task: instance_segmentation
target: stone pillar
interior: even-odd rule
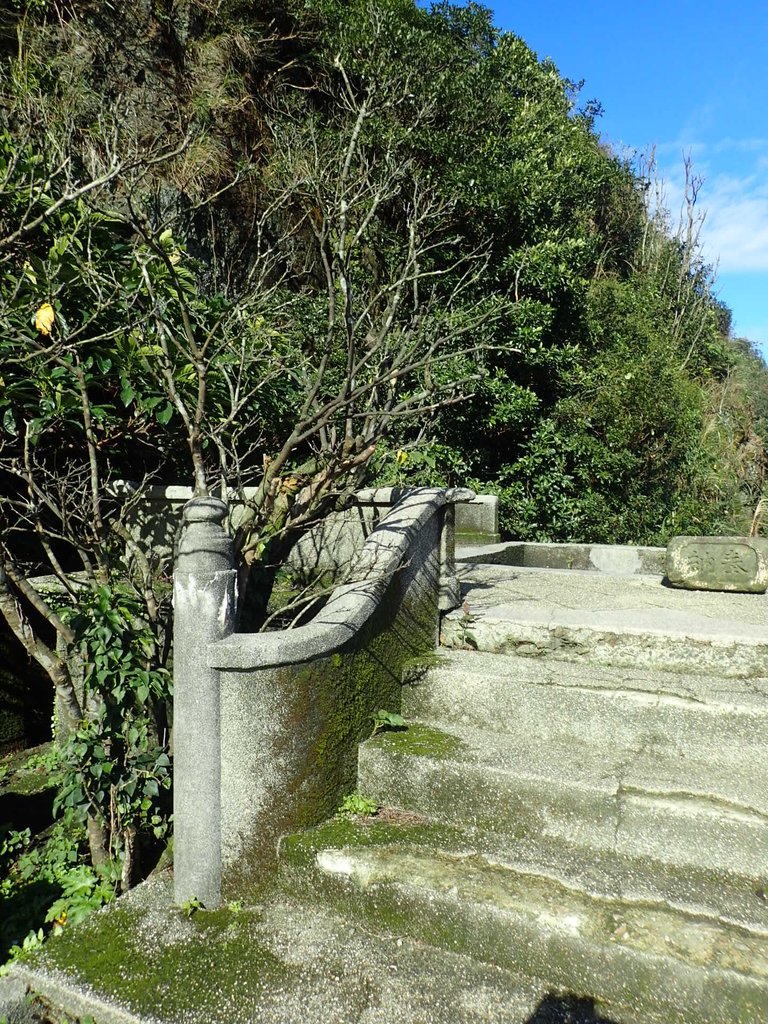
[[[447,612],[458,607],[461,602],[460,584],[456,575],[455,558],[455,504],[451,501],[443,506],[439,513],[441,525],[440,530],[440,565],[439,598],[438,607],[440,612]]]
[[[206,908],[213,909],[221,902],[221,788],[219,672],[208,667],[208,645],[234,632],[236,608],[236,580],[232,544],[222,525],[228,511],[225,502],[206,496],[190,500],[183,509],[183,527],[174,574],[174,867],[175,898],[178,905],[196,897]]]

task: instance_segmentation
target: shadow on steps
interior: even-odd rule
[[[616,1024],[609,1019],[598,1015],[593,1000],[580,998],[549,995],[544,998],[526,1024]]]

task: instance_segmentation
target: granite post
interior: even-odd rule
[[[455,551],[455,535],[456,505],[452,502],[443,506],[438,513],[440,517],[440,571],[438,608],[440,612],[447,612],[453,610],[461,603],[460,584],[456,574]]]
[[[174,571],[174,876],[175,898],[179,905],[196,898],[209,910],[221,903],[221,785],[219,671],[208,667],[208,646],[234,632],[236,609],[236,579],[232,542],[222,526],[228,510],[225,503],[210,496],[191,499],[183,509],[183,528]]]

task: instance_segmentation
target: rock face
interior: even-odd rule
[[[740,537],[675,537],[669,544],[667,550],[666,571],[668,580],[673,586],[697,590],[708,590],[753,593],[765,593],[768,588],[768,539]]]

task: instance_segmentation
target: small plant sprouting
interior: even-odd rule
[[[379,804],[374,800],[353,792],[345,797],[338,811],[339,815],[347,818],[356,817],[366,817],[376,814],[379,809]]]
[[[191,919],[194,914],[199,910],[204,910],[205,908],[203,903],[196,896],[192,896],[180,905],[180,910],[187,919]]]
[[[376,736],[379,733],[385,731],[395,731],[407,729],[407,724],[403,718],[398,714],[381,709],[369,717],[373,719],[374,726],[370,737]]]

